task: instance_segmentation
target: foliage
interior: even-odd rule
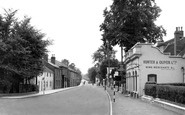
[[[73,63],[72,62],[69,66],[70,68],[75,70],[76,68],[75,69],[75,64]]]
[[[157,85],[158,97],[162,99],[167,99],[165,100],[173,101],[179,103],[185,104],[185,87],[183,86],[179,86],[165,85]]]
[[[167,85],[180,86],[185,86],[185,83],[160,83],[160,85]]]
[[[111,56],[109,58],[114,59],[115,57],[115,55],[116,51],[111,48],[107,49],[108,48],[104,45],[101,45],[98,49],[98,50],[94,52],[92,56],[94,64],[95,62],[100,63],[104,60],[108,58],[108,55]]]
[[[162,84],[145,84],[145,94],[148,95],[153,96],[154,98],[156,97],[167,100],[179,103],[185,104],[185,88],[182,84],[182,83],[178,83],[180,84],[181,84],[181,86],[179,85],[175,85],[177,86],[173,85],[165,84],[166,85]],[[177,83],[175,83],[175,84],[179,84]]]
[[[96,67],[92,67],[88,69],[88,76],[89,80],[93,83],[95,83],[95,80],[97,73],[98,75]]]
[[[65,59],[64,58],[61,62],[67,66],[69,66],[69,60]]]
[[[39,86],[34,84],[21,84],[19,85],[20,89],[19,93],[32,92],[36,91],[37,93],[39,90]]]
[[[1,79],[7,80],[11,82],[22,82],[24,78],[25,79],[31,79],[41,73],[43,69],[43,66],[42,59],[47,52],[47,51],[46,47],[51,43],[47,40],[43,40],[45,34],[41,32],[34,27],[30,24],[31,18],[26,17],[25,16],[23,20],[19,21],[18,20],[15,16],[15,15],[17,11],[8,10],[7,12],[5,9],[5,13],[4,15],[0,15],[0,54],[1,52],[0,59],[1,57],[0,65]]]
[[[101,78],[104,79],[106,78],[107,71],[107,67],[109,67],[109,63],[110,63],[110,67],[118,67],[119,63],[120,62],[116,59],[107,59],[105,60],[104,60],[100,66],[100,70]]]
[[[102,31],[103,40],[105,43],[107,39],[113,46],[119,44],[117,45],[123,46],[125,47],[125,51],[128,51],[132,46],[138,42],[150,42],[154,43],[157,41],[163,41],[162,37],[167,34],[166,33],[166,32],[162,26],[158,26],[154,23],[156,20],[160,15],[161,10],[156,4],[154,0],[113,0],[113,2],[109,10],[106,8],[103,15],[104,17],[104,21],[100,26],[100,31]]]
[[[153,97],[156,98],[156,83],[154,82],[147,82],[145,85],[145,94]]]
[[[0,93],[9,93],[11,88],[12,83],[6,80],[0,80]]]

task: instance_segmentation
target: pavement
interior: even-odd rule
[[[131,97],[127,96],[129,95],[121,94],[120,92],[116,92],[115,97],[115,103],[113,100],[114,95],[113,94],[113,90],[110,89],[110,88],[106,88],[108,89],[106,90],[109,94],[111,98],[112,102],[112,114],[115,115],[181,115],[177,113],[163,108],[162,107],[155,104],[153,104],[150,102],[143,101],[141,98],[136,98],[138,99]],[[104,89],[103,86],[102,89]]]
[[[32,97],[41,96],[47,95],[59,92],[71,89],[82,86],[82,84],[78,85],[80,86],[68,87],[64,88],[56,89],[49,90],[41,91],[39,93],[24,95],[20,95],[16,96],[18,95],[14,96],[12,95],[10,96],[6,96],[0,97],[0,98],[9,99],[17,99],[28,98]]]

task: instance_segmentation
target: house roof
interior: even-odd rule
[[[178,41],[177,42],[177,46],[176,51],[177,49],[176,54],[181,56],[184,55],[185,51],[185,44],[183,39],[182,39]],[[164,50],[163,52],[166,53],[171,53],[169,54],[174,55],[174,46],[175,48],[174,43],[170,44],[168,44]]]
[[[171,53],[169,54],[174,55],[174,39],[175,38],[171,39],[165,42],[159,42],[156,47],[158,47],[165,46],[165,48],[163,52],[164,53]],[[183,56],[185,53],[185,40],[184,36],[182,40],[181,38],[178,42],[177,40],[176,56],[177,55]]]
[[[155,47],[167,46],[168,44],[173,42],[174,40],[174,38],[171,39],[164,42],[158,42],[157,46]]]
[[[68,66],[57,60],[55,60],[55,64],[60,67],[63,67],[67,68]]]
[[[45,65],[44,68],[44,72],[48,72],[53,73],[53,71],[47,67]]]

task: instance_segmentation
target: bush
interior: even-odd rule
[[[155,98],[156,96],[156,83],[154,82],[147,82],[145,85],[145,94],[151,96]]]
[[[12,85],[12,83],[6,80],[0,80],[0,93],[9,93]]]
[[[185,104],[185,88],[184,86],[180,86],[166,85],[158,85],[157,87],[158,97],[162,99],[164,99],[175,102]]]
[[[185,87],[181,84],[183,83],[174,83],[173,85],[171,84],[158,84],[146,83],[145,86],[145,94],[151,96],[155,98],[157,97],[163,99],[175,102],[185,104]]]
[[[158,85],[167,85],[180,86],[185,86],[185,83],[161,83]]]
[[[37,85],[33,84],[20,84],[20,93],[30,92],[34,92],[34,91],[38,92],[39,91],[39,87]]]

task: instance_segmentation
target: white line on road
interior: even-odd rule
[[[108,94],[110,108],[110,115],[112,115],[112,103],[111,98],[108,92],[107,91],[106,89],[107,96]]]

